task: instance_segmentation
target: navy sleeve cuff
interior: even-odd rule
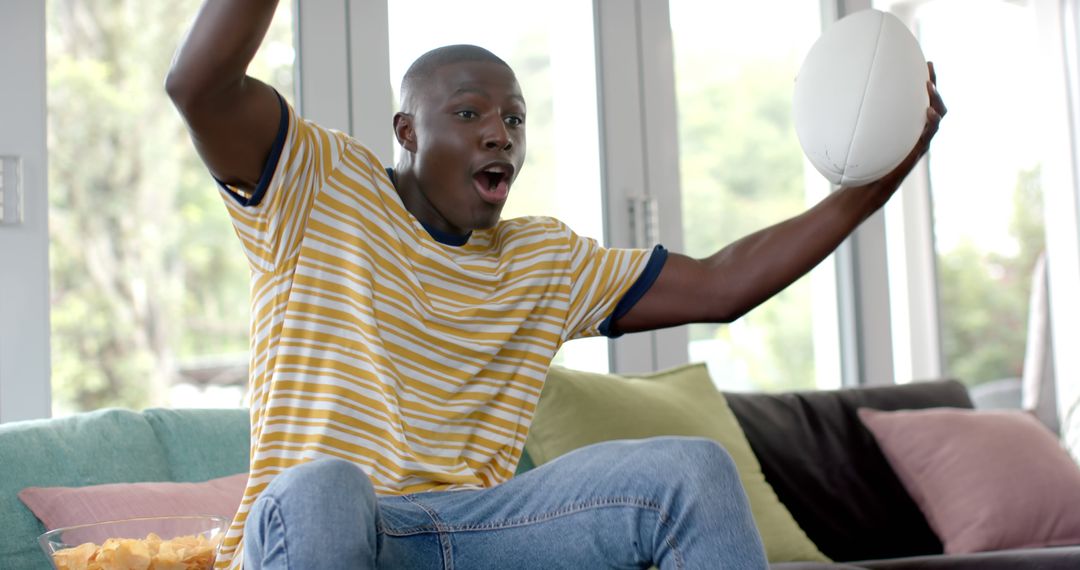
[[[279,127],[272,147],[254,192],[249,196],[245,196],[237,192],[215,177],[216,181],[226,193],[230,195],[239,205],[247,207],[259,205],[266,193],[282,153],[288,130],[289,117],[286,102],[280,94],[276,92],[280,106],[280,112]]]
[[[619,338],[623,333],[612,330],[613,323],[629,312],[651,287],[660,273],[668,257],[668,251],[661,245],[656,245],[644,270],[635,282],[620,300],[612,312],[600,325],[598,330],[601,334],[610,338]]]

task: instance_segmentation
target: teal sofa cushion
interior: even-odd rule
[[[0,567],[21,569],[50,568],[49,563],[35,540],[45,529],[17,497],[18,492],[29,486],[83,486],[96,484],[147,481],[167,481],[170,477],[169,465],[152,428],[141,414],[127,410],[107,409],[59,419],[24,421],[0,426],[0,529]]]
[[[520,475],[535,468],[535,464],[531,457],[526,450],[522,450],[522,454],[515,472],[515,476]]]
[[[177,482],[199,482],[247,471],[248,467],[250,429],[248,411],[242,408],[230,409],[172,409],[154,408],[142,412],[164,449],[170,472],[170,480]]]

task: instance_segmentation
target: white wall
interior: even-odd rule
[[[0,155],[21,156],[24,194],[24,221],[17,225],[0,225],[0,422],[46,417],[50,415],[49,309],[48,292],[47,170],[45,137],[46,103],[45,62],[45,3],[40,0],[4,0],[0,28]]]

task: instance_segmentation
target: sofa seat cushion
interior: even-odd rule
[[[35,540],[45,529],[17,497],[22,489],[33,486],[76,486],[143,481],[167,481],[170,474],[168,464],[151,427],[139,413],[124,410],[108,409],[59,419],[26,421],[0,426],[0,455],[4,476],[0,478],[0,529],[0,560],[5,568],[48,568],[48,562]]]
[[[913,409],[943,406],[972,408],[965,386],[952,380],[852,389],[774,394],[725,393],[727,400],[754,451],[766,479],[803,530],[826,556],[838,561],[890,558],[943,553],[942,545],[888,463],[872,435],[857,417],[857,408],[868,407],[883,410]]]

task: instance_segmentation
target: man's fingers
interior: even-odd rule
[[[943,116],[948,112],[934,82],[928,82],[927,85],[930,105],[939,115]]]
[[[941,116],[935,109],[931,108],[927,110],[927,123],[924,130],[928,133],[931,138],[937,132],[941,118]]]
[[[933,62],[927,62],[929,76],[929,80],[927,87],[931,106],[935,109],[940,116],[944,116],[947,112],[947,108],[945,106],[936,86],[936,81],[937,81],[935,68]]]
[[[916,146],[920,157],[928,151],[930,143],[938,130],[941,117],[937,110],[932,107],[927,109],[926,114],[926,122],[924,129]]]

